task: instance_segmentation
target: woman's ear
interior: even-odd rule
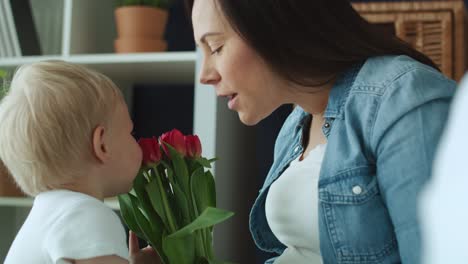
[[[95,130],[94,128],[92,141],[93,145],[93,153],[96,158],[99,162],[103,163],[108,159],[109,153],[109,149],[108,149],[106,137],[107,137],[106,129],[101,125],[100,125],[95,128]]]

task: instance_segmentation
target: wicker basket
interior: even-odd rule
[[[372,23],[383,24],[393,24],[396,35],[430,57],[440,68],[444,74],[459,81],[466,71],[467,61],[467,52],[465,51],[467,23],[466,14],[463,1],[455,0],[451,1],[393,2],[379,2],[357,3],[353,4],[354,8],[365,18]]]

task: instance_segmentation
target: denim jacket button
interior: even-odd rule
[[[356,187],[355,185],[352,189],[352,192],[357,195],[361,194],[362,192],[362,188],[358,185]]]
[[[330,123],[326,122],[324,125],[325,128],[329,128],[330,127]]]
[[[295,154],[296,153],[300,150],[300,146],[297,146],[294,150]]]

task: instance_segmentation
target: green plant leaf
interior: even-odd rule
[[[176,185],[178,184],[175,178],[174,177],[174,171],[170,165],[166,162],[165,161],[161,161],[161,163],[166,170],[167,171],[167,175],[171,184],[172,185]]]
[[[205,257],[200,257],[196,260],[196,264],[210,264],[210,262],[209,258]]]
[[[205,172],[203,167],[201,167],[192,173],[190,178],[191,186],[191,192],[194,210],[197,216],[207,208],[211,207],[214,208],[216,207],[216,197],[215,184],[214,179],[212,175],[209,171]],[[199,244],[203,244],[204,255],[211,257],[209,259],[213,258],[212,239],[212,233],[213,227],[211,226],[195,231]]]
[[[216,196],[216,187],[214,177],[212,173],[209,170],[205,172],[205,177],[208,183],[208,189],[206,189],[210,192],[211,196],[210,198],[209,196],[210,201],[208,206],[215,207],[217,207]]]
[[[194,160],[201,165],[206,168],[212,168],[211,163],[212,163],[217,160],[215,159],[209,160],[203,157],[201,157]]]
[[[146,185],[145,188],[149,198],[152,206],[157,213],[160,217],[165,226],[169,233],[173,233],[177,228],[174,215],[170,206],[166,191],[162,183],[160,175],[156,175],[155,180],[154,180]]]
[[[203,212],[200,216],[191,223],[174,233],[168,236],[171,237],[182,237],[191,234],[195,231],[201,229],[213,226],[226,220],[235,214],[232,212],[216,208],[208,207]]]
[[[213,232],[212,234],[213,227],[209,227],[211,228],[205,228],[201,231],[204,232],[204,239],[205,248],[208,259],[212,260],[213,259],[214,259],[213,239]]]
[[[215,183],[212,175],[209,171],[205,172],[203,167],[198,168],[192,175],[190,179],[191,185],[191,193],[198,213],[202,212],[208,207],[216,207],[216,198]]]
[[[7,72],[2,70],[0,70],[0,100],[6,95],[8,91],[8,87],[5,79],[7,75]]]
[[[168,147],[170,154],[172,163],[172,167],[174,171],[175,175],[175,181],[180,184],[181,188],[184,193],[189,194],[190,189],[189,182],[189,175],[188,171],[187,166],[183,157],[170,145],[166,143],[163,143]]]
[[[134,211],[130,196],[132,194],[123,194],[118,196],[119,205],[121,214],[124,221],[129,228],[131,230],[141,237],[143,234],[137,222]]]
[[[164,263],[168,264],[167,256],[164,253],[162,246],[162,237],[152,232],[150,221],[143,215],[139,208],[138,203],[137,197],[130,195],[131,200],[132,204],[132,208],[134,208],[135,217],[139,227],[143,234],[143,236],[139,236],[142,238],[149,242],[149,243],[158,253],[160,257]]]
[[[162,220],[151,205],[151,202],[146,191],[145,187],[148,183],[145,178],[142,171],[141,171],[134,180],[133,189],[146,217],[150,220],[149,222],[151,226],[152,234],[157,237],[161,237],[163,232],[162,228],[164,228]]]
[[[182,191],[178,185],[173,185],[172,187],[174,192],[174,196],[178,207],[178,210],[180,210],[182,215],[182,220],[183,221],[179,222],[180,226],[184,226],[190,223],[191,220],[189,208],[189,204],[187,198],[187,197]]]
[[[167,257],[170,264],[191,264],[195,263],[196,258],[195,251],[195,240],[193,235],[185,235],[187,236],[175,237],[171,237],[167,236],[163,238],[163,249]]]
[[[194,171],[200,167],[202,167],[202,166],[196,159],[186,158],[185,159],[189,172],[189,174]]]

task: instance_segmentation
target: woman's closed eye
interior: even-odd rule
[[[211,55],[219,54],[222,50],[222,48],[225,46],[223,45],[220,46],[211,52]]]

